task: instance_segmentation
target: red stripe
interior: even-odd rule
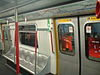
[[[2,41],[4,44],[4,34],[3,25],[1,25],[1,29],[2,35]]]
[[[36,30],[35,39],[35,55],[37,52],[37,44],[38,46],[37,39],[37,32]]]
[[[18,22],[15,22],[15,41],[16,53],[16,73],[19,74],[20,72],[19,59],[19,33]]]
[[[4,30],[2,30],[2,41],[4,44]]]
[[[96,5],[96,17],[99,18],[100,18],[100,0],[97,0]]]
[[[54,53],[53,48],[53,41],[52,36],[52,32],[50,32],[51,41],[52,53]]]

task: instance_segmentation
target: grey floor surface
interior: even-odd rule
[[[15,72],[6,65],[6,61],[1,55],[0,58],[0,75],[17,75]]]

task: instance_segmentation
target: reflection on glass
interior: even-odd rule
[[[23,26],[19,26],[19,31],[23,31],[19,33],[20,35],[20,40],[21,44],[27,45],[30,46],[35,47],[35,38],[36,32],[35,34],[36,26],[34,25],[27,25]]]
[[[90,59],[98,61],[100,61],[100,23],[89,23],[87,24],[86,24],[85,29],[85,33],[86,47],[86,56]]]
[[[5,26],[4,28],[4,32],[5,40],[8,40],[8,27]]]
[[[59,47],[61,52],[67,54],[73,55],[74,53],[74,29],[72,24],[59,24],[58,29],[59,43]]]
[[[11,34],[10,34],[10,27],[9,26],[3,26],[3,37],[2,38],[4,39],[4,53],[6,53],[7,51],[9,51],[10,48],[11,48],[12,45]],[[4,38],[3,37],[4,37]]]
[[[20,35],[20,40],[22,44],[30,46],[35,47],[35,33],[31,33],[21,32]]]

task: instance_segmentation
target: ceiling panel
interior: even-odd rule
[[[76,2],[76,1],[81,1],[81,0],[0,0],[0,13],[4,12],[3,13],[11,9],[14,9],[16,7],[20,8],[20,7],[25,7],[25,9],[21,9],[21,12],[27,12],[27,11],[31,11],[32,9],[42,9],[42,8],[47,8],[47,7],[56,6],[60,4],[70,3],[69,2]],[[26,9],[27,7],[28,9]],[[26,9],[26,10],[25,9]]]
[[[17,6],[19,6],[18,8],[18,12],[22,15],[19,15],[19,20],[24,20],[24,19],[26,16],[28,20],[31,19],[47,18],[52,17],[58,17],[62,15],[63,16],[69,16],[73,14],[74,11],[74,16],[76,13],[76,15],[78,14],[91,13],[95,12],[95,8],[96,0],[82,0],[84,1],[78,0],[17,0],[18,2],[17,1],[18,5]],[[11,10],[6,12],[3,10],[4,8],[0,7],[0,11],[1,9],[2,8],[2,12],[0,14],[0,18],[6,17],[9,16],[13,16],[15,12],[15,10]],[[2,3],[4,1],[8,3],[10,2],[8,1],[10,1],[11,6],[8,7],[14,6],[13,7],[16,5],[13,4],[17,4],[15,2],[15,0],[6,0],[2,0],[2,2],[0,1]],[[10,18],[10,19],[14,20],[14,17]],[[5,7],[6,9],[6,6],[2,6]],[[73,3],[68,3],[71,2]],[[76,2],[77,1],[79,2]],[[86,11],[87,10],[89,11]]]

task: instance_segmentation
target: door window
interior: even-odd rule
[[[89,60],[90,59],[98,61],[100,61],[100,23],[87,23],[85,26],[85,41],[86,55]]]
[[[59,24],[58,28],[58,32],[59,44],[59,49],[61,53],[65,54],[74,55],[74,28],[72,24]]]

